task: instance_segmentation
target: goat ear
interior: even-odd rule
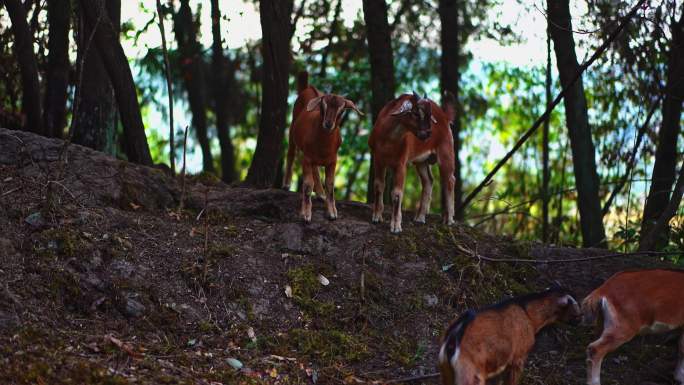
[[[312,111],[316,109],[320,105],[322,96],[321,98],[320,96],[309,101],[306,108],[307,111]]]
[[[345,108],[349,108],[354,110],[355,112],[361,116],[364,116],[364,113],[360,111],[356,105],[350,100],[349,99],[345,99]]]
[[[413,106],[413,105],[410,100],[404,100],[399,107],[390,112],[390,115],[394,116],[401,115],[407,113],[412,110]]]
[[[577,304],[576,300],[571,296],[571,295],[567,294],[563,296],[558,300],[558,304],[561,306],[567,306],[573,304]]]

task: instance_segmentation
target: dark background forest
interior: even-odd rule
[[[445,89],[457,95],[459,116],[454,127],[458,206],[541,114],[554,96],[567,87],[566,97],[482,191],[457,214],[460,220],[489,232],[563,245],[606,246],[623,249],[679,249],[684,241],[684,228],[679,211],[681,154],[679,142],[684,79],[684,4],[674,1],[644,1],[601,56],[574,84],[571,80],[595,50],[606,42],[636,1],[496,1],[445,0],[420,2],[364,0],[234,2],[230,1],[136,1],[4,0],[0,9],[0,126],[61,138],[143,165],[165,164],[178,174],[182,169],[184,128],[188,125],[187,164],[188,173],[212,175],[227,183],[263,188],[280,187],[291,108],[295,98],[295,74],[307,69],[312,84],[325,91],[346,95],[368,114],[345,116],[336,183],[337,199],[367,201],[370,157],[366,141],[374,118],[385,103],[403,92],[418,91],[439,102]],[[412,169],[406,185],[407,209],[417,205],[419,180]],[[162,29],[168,50],[162,49]]]

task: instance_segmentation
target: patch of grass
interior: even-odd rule
[[[323,287],[318,279],[318,274],[310,264],[299,268],[295,268],[288,270],[287,274],[292,290],[292,298],[306,317],[310,320],[319,319],[326,320],[330,320],[334,314],[335,308],[334,302],[321,300],[317,298]]]
[[[357,362],[368,357],[370,353],[367,344],[358,336],[350,334],[337,330],[317,330],[293,329],[288,332],[283,342],[299,353],[322,362],[326,363],[342,361],[349,362]]]

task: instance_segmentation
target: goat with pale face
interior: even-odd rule
[[[572,294],[557,284],[545,291],[511,299],[478,311],[470,310],[465,313],[448,328],[440,348],[438,359],[442,385],[485,385],[488,380],[500,377],[505,385],[514,385],[518,384],[528,355],[535,343],[535,336],[542,328],[557,321],[579,322],[580,308]]]
[[[586,297],[582,303],[582,308],[584,323],[592,324],[602,319],[602,332],[600,338],[589,345],[587,349],[587,384],[592,385],[600,385],[600,374],[602,361],[606,355],[639,334],[649,334],[662,333],[681,328],[684,323],[684,270],[652,269],[654,270],[627,271],[615,274]],[[679,337],[679,361],[675,371],[675,378],[678,383],[684,384],[684,333]]]
[[[341,144],[340,126],[345,109],[352,109],[359,114],[363,115],[353,102],[342,96],[331,94],[324,94],[314,87],[308,84],[308,75],[305,71],[298,76],[298,97],[294,105],[292,121],[289,134],[289,142],[283,187],[288,190],[291,184],[294,158],[298,149],[302,154],[301,162],[303,177],[301,215],[305,222],[311,222],[312,208],[311,195],[313,191],[322,196],[324,192],[320,182],[319,167],[325,167],[325,197],[329,219],[333,220],[337,218],[334,194],[334,181],[337,159],[337,152]]]
[[[391,233],[400,233],[402,220],[401,207],[407,165],[411,162],[415,165],[421,180],[422,190],[421,199],[415,218],[417,223],[425,223],[431,201],[433,177],[430,166],[436,162],[439,164],[442,189],[442,215],[444,224],[454,224],[454,153],[452,132],[449,126],[455,118],[455,100],[451,94],[447,94],[444,109],[426,97],[421,97],[415,93],[405,94],[390,102],[382,109],[378,116],[369,139],[369,144],[373,157],[374,183],[374,201],[372,222],[381,222],[384,209],[383,194],[385,186],[385,174],[387,169],[394,170],[394,186],[391,194],[392,206],[390,228]]]

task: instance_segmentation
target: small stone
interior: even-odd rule
[[[131,298],[128,298],[126,302],[126,306],[125,311],[127,316],[135,318],[142,316],[146,309],[144,305],[137,301]]]
[[[31,214],[25,218],[25,222],[31,226],[32,227],[37,229],[43,227],[47,224],[46,223],[41,213],[40,212],[36,212]]]
[[[425,296],[424,294],[424,299],[428,307],[432,307],[437,305],[439,301],[437,296],[433,294],[426,294]]]

